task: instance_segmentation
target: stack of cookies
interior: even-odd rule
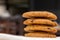
[[[46,11],[32,11],[28,12],[25,12],[22,16],[25,18],[29,18],[22,23],[26,25],[26,28],[25,26],[24,31],[28,32],[24,34],[25,36],[30,37],[41,37],[54,38],[56,37],[55,32],[56,34],[57,30],[55,27],[58,25],[54,20],[58,19],[56,18],[58,17],[54,14],[50,12]]]

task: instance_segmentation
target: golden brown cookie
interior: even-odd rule
[[[32,32],[37,31],[35,32],[40,31],[38,32],[43,31],[53,33],[57,33],[57,29],[53,27],[40,25],[30,25],[28,26],[27,26],[23,29],[27,32]]]
[[[56,35],[54,34],[47,33],[41,32],[39,33],[36,32],[32,33],[26,33],[25,36],[28,37],[36,37],[47,38],[56,38]]]
[[[22,17],[27,18],[31,18],[40,17],[49,19],[54,20],[58,19],[57,18],[57,16],[51,12],[45,11],[29,11],[31,12],[27,12],[23,13]]]
[[[57,23],[47,19],[28,19],[24,21],[23,24],[28,25],[37,24],[41,24],[44,25],[42,24],[46,25],[57,26]]]

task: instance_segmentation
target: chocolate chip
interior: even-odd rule
[[[33,20],[30,21],[33,22]]]
[[[50,29],[49,27],[48,29]]]

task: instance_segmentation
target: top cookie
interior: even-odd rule
[[[25,18],[36,18],[34,17],[41,18],[46,18],[52,20],[56,20],[57,18],[58,17],[54,14],[50,12],[46,11],[32,11],[28,12],[23,13],[22,17],[23,16]]]

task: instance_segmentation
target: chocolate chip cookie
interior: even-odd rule
[[[53,27],[41,25],[30,25],[28,26],[27,26],[23,29],[27,32],[32,32],[37,31],[35,32],[40,31],[38,32],[42,31],[54,33],[57,33],[57,29]]]
[[[32,33],[26,33],[25,36],[28,37],[36,37],[47,38],[56,38],[56,36],[57,35],[48,33],[40,32],[38,33],[36,32]]]
[[[36,17],[39,18],[37,17],[41,18],[45,18],[53,20],[56,20],[57,18],[57,17],[54,13],[46,11],[29,11],[31,12],[27,12],[23,13],[22,17],[27,18],[34,18]]]
[[[55,26],[59,25],[57,23],[47,19],[28,19],[24,21],[23,24],[28,25],[32,25],[37,24],[35,25],[40,24],[38,25],[42,24],[40,25],[46,25]]]

